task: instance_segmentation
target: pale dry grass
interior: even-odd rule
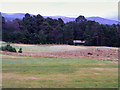
[[[27,57],[22,57],[9,55],[2,55],[2,58],[25,58]]]
[[[88,68],[92,70],[103,71],[118,71],[118,69],[116,68]]]
[[[37,46],[34,44],[35,45],[32,44],[12,44],[10,45],[17,46]]]
[[[0,53],[4,54],[13,55],[24,56],[39,57],[47,57],[62,58],[92,58],[102,60],[118,60],[118,50],[114,49],[83,49],[79,50],[68,51],[64,51],[50,52],[27,52],[19,53],[5,52],[1,51]]]

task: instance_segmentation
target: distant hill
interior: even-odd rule
[[[107,19],[99,17],[88,17],[85,19],[95,21],[100,23],[101,24],[106,24],[110,25],[114,24],[118,24],[118,21]]]
[[[56,19],[61,18],[65,23],[68,22],[73,21],[77,18],[72,17],[60,16],[42,16],[45,18],[49,17],[53,19]]]
[[[22,19],[24,17],[25,13],[2,13],[2,16],[6,17],[5,18],[5,20],[13,20],[17,18]],[[74,18],[62,16],[42,16],[45,18],[49,17],[53,19],[55,19],[62,18],[62,19],[65,23],[70,21],[74,21],[76,19]],[[31,15],[33,15],[32,13]]]
[[[22,19],[23,18],[25,14],[23,13],[2,13],[2,16],[5,17],[5,20],[13,20],[17,18]]]
[[[86,17],[87,20],[90,20],[98,22],[101,24],[106,24],[110,25],[114,24],[118,24],[118,21],[107,19],[100,17]],[[17,18],[22,19],[24,17],[25,13],[2,13],[2,16],[6,17],[5,18],[5,20],[13,20]],[[61,16],[42,16],[45,18],[49,17],[53,19],[56,19],[61,18],[65,23],[70,21],[74,21],[75,19],[75,17],[71,17]],[[31,15],[33,15],[32,13]]]

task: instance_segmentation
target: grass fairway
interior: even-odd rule
[[[27,58],[3,58],[2,66],[3,68],[3,80],[2,84],[3,88],[63,88],[87,88],[117,88],[118,86],[118,65],[116,61],[103,61],[92,59],[83,59],[57,58],[47,58],[33,57],[29,57]]]

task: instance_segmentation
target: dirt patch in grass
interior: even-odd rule
[[[100,71],[106,70],[107,71],[117,71],[119,69],[115,68],[91,68],[89,69]]]
[[[3,78],[8,79],[12,79],[10,78],[19,79],[24,79],[26,78],[22,76],[17,74],[9,73],[2,73],[2,78],[5,79]]]
[[[25,58],[27,57],[22,57],[16,56],[4,55],[2,55],[2,58]]]
[[[109,49],[103,48],[105,49],[86,49],[71,51],[66,51],[52,52],[29,52],[17,53],[5,52],[1,51],[0,53],[4,54],[17,55],[24,56],[39,57],[47,57],[62,58],[90,58],[102,60],[118,60],[118,50],[116,49]]]
[[[40,75],[38,76],[34,75],[34,76],[29,75],[29,76],[17,74],[15,73],[2,73],[2,78],[5,79],[3,78],[8,79],[14,78],[13,79],[25,80],[32,79],[37,80],[35,79],[46,80],[62,80],[62,79],[67,77],[68,76],[63,74],[51,75],[47,76],[49,75]],[[61,78],[59,77],[64,76]]]

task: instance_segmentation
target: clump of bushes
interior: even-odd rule
[[[21,53],[22,53],[22,48],[20,48],[18,52]]]
[[[5,51],[13,52],[17,52],[16,49],[11,46],[10,45],[10,44],[5,45],[7,46],[2,46],[1,45],[0,50]],[[20,48],[18,52],[18,53],[22,53],[22,48]]]
[[[10,45],[10,44],[5,45],[7,46],[2,46],[0,49],[0,50],[5,51],[13,52],[17,52],[16,49],[11,46]]]

